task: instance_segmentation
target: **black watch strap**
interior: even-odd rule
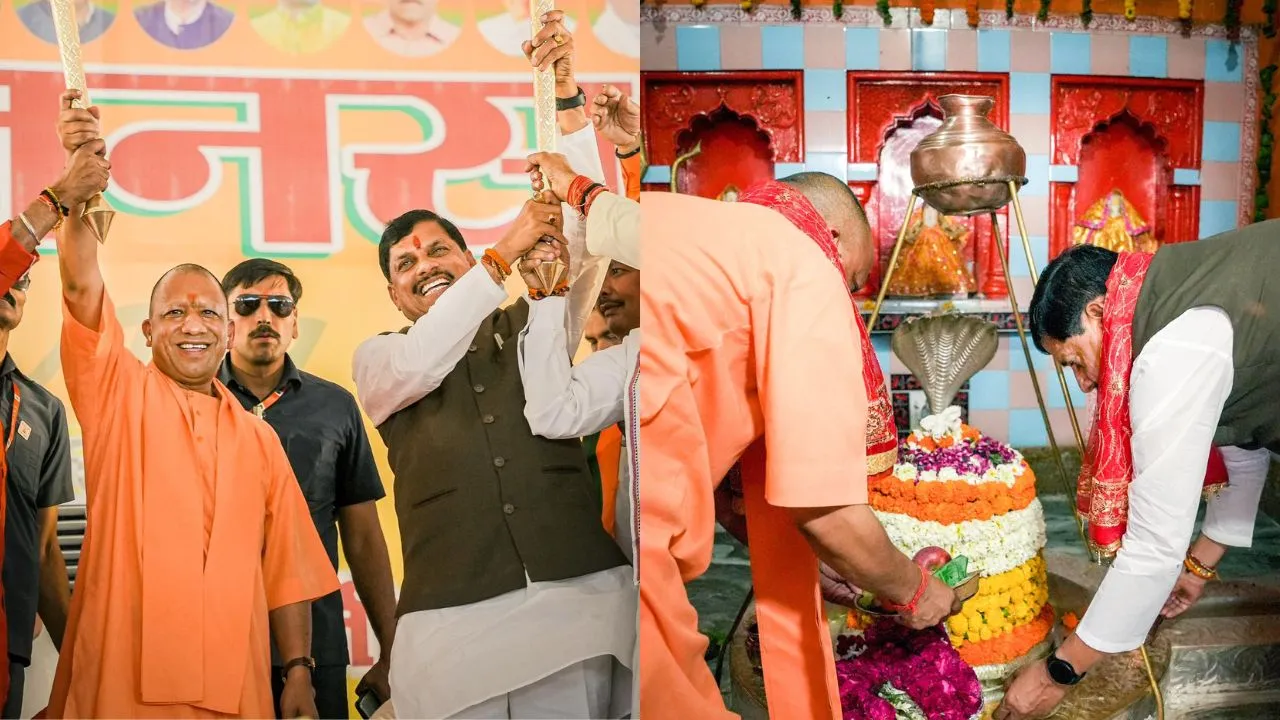
[[[586,98],[585,93],[580,87],[576,96],[569,98],[561,98],[557,97],[555,102],[557,111],[563,111],[572,109],[582,107],[586,104]]]
[[[1067,661],[1058,657],[1055,651],[1051,653],[1046,661],[1049,675],[1056,684],[1067,686],[1073,686],[1079,683],[1087,673],[1077,673],[1072,665]]]

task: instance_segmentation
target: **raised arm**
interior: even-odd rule
[[[531,303],[528,323],[520,335],[519,364],[526,399],[525,416],[534,434],[553,439],[581,437],[623,420],[629,356],[634,360],[639,333],[629,334],[620,345],[594,353],[575,367],[565,353],[564,297],[548,297]]]
[[[110,165],[105,156],[105,143],[99,138],[98,108],[80,109],[71,107],[73,101],[81,96],[78,90],[69,90],[61,96],[62,109],[57,124],[58,135],[67,154],[73,178],[85,178],[74,185],[64,188],[57,200],[64,208],[66,219],[61,228],[58,245],[59,265],[66,307],[74,319],[86,328],[97,329],[101,323],[104,284],[98,261],[98,243],[91,229],[80,218],[82,204],[101,188],[105,188]]]
[[[529,156],[526,170],[533,177],[535,188],[548,187],[553,194],[586,217],[586,249],[593,255],[612,259],[640,270],[641,256],[639,239],[640,229],[640,203],[612,192],[588,176],[583,175],[572,166],[565,155],[541,152]]]

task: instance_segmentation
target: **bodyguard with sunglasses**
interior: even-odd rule
[[[25,668],[30,664],[37,609],[56,647],[61,647],[70,600],[68,577],[64,559],[56,537],[57,505],[74,499],[67,424],[62,401],[19,371],[7,350],[11,334],[22,320],[30,278],[24,273],[0,299],[0,439],[6,450],[0,458],[0,472],[4,474],[6,497],[0,508],[0,521],[3,525],[3,621],[7,636],[9,693],[3,705],[3,718],[18,718],[22,709]]]
[[[395,626],[395,599],[387,549],[374,502],[385,496],[357,404],[351,394],[340,386],[297,368],[287,351],[298,334],[297,304],[302,294],[302,284],[287,266],[267,259],[249,259],[230,270],[221,281],[234,317],[234,336],[219,377],[246,409],[265,419],[277,432],[310,508],[313,521],[336,572],[339,533],[357,591],[366,610],[381,648],[381,657],[356,688],[359,694],[370,688],[382,702],[390,698],[387,673]],[[320,718],[348,718],[347,667],[349,660],[341,592],[335,592],[312,603],[312,652],[316,665],[312,676]],[[272,644],[273,688],[279,713],[281,656]]]

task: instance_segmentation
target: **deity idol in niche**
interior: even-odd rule
[[[1096,201],[1075,224],[1073,232],[1073,244],[1090,244],[1117,252],[1139,251],[1153,253],[1158,247],[1158,243],[1151,234],[1151,227],[1118,189],[1113,189],[1107,196]]]
[[[736,202],[738,199],[740,191],[736,186],[731,184],[726,186],[717,199],[722,201],[731,202]]]
[[[887,290],[887,295],[912,297],[967,294],[973,289],[975,282],[963,258],[963,253],[969,234],[968,229],[951,221],[926,204],[922,211],[917,211],[909,221],[903,256]]]

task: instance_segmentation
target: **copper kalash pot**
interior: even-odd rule
[[[937,99],[944,113],[944,120],[938,130],[921,140],[910,156],[911,172],[916,194],[944,215],[967,216],[993,212],[1012,201],[1011,180],[1019,187],[1025,183],[1026,153],[1013,137],[996,126],[986,117],[995,104],[993,98],[987,96],[947,95]]]

